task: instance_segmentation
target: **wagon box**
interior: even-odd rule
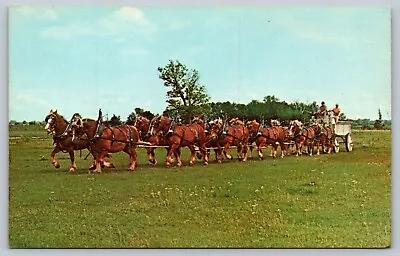
[[[351,122],[349,121],[339,121],[334,125],[335,129],[334,149],[336,153],[337,152],[339,151],[339,144],[338,137],[342,138],[343,142],[344,142],[346,147],[346,151],[350,152],[353,148],[353,141],[351,135]]]

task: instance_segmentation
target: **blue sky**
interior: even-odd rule
[[[137,106],[160,114],[166,107],[166,89],[158,76],[157,67],[166,65],[170,59],[179,60],[191,69],[197,69],[200,73],[200,83],[205,85],[212,101],[226,101],[248,103],[253,99],[262,100],[265,95],[274,95],[287,102],[300,101],[304,102],[325,101],[330,108],[337,102],[348,118],[366,118],[377,119],[379,107],[385,120],[391,117],[391,55],[390,8],[288,7],[275,8],[193,7],[137,7],[133,6],[53,7],[14,6],[9,11],[9,120],[42,120],[52,107],[69,119],[76,111],[87,117],[96,117],[98,108],[102,108],[104,113],[120,115],[123,121]]]

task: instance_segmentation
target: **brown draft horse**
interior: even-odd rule
[[[68,152],[70,157],[71,163],[70,172],[74,172],[77,169],[75,161],[74,150],[80,150],[88,148],[89,144],[87,140],[76,140],[75,143],[72,140],[72,133],[68,132],[69,128],[69,124],[62,115],[58,114],[56,110],[50,110],[49,114],[45,118],[45,129],[48,134],[53,134],[53,142],[54,148],[50,156],[51,163],[57,168],[60,168],[60,165],[55,158],[56,154],[61,151],[64,152]],[[108,167],[113,167],[112,163],[107,162],[103,163]],[[94,169],[96,163],[93,163],[90,169]],[[112,157],[109,154],[108,157]]]
[[[206,122],[203,118],[195,116],[192,120],[192,123],[197,123],[204,128],[206,136],[206,146],[207,150],[206,150],[208,158],[209,160],[210,158],[210,148],[213,148],[215,153],[216,161],[218,161],[218,140],[212,137],[209,130],[209,123]],[[199,151],[197,155],[198,159],[202,159],[203,156]]]
[[[104,157],[109,153],[114,153],[123,151],[129,155],[130,159],[129,170],[134,171],[137,166],[137,156],[136,149],[139,139],[139,134],[137,130],[134,126],[128,125],[109,126],[97,120],[89,119],[82,119],[78,116],[74,115],[71,120],[71,128],[73,135],[73,141],[77,138],[81,139],[85,137],[90,145],[90,150],[96,162],[96,168],[94,172],[101,173],[101,164],[104,163]]]
[[[333,143],[334,134],[334,130],[332,126],[323,126],[320,124],[316,125],[318,126],[316,130],[317,137],[316,141],[317,141],[316,145],[317,149],[317,155],[321,154],[320,153],[320,145],[322,148],[322,152],[330,154],[334,146]],[[327,147],[327,152],[325,148],[325,147]]]
[[[289,129],[289,133],[295,143],[296,147],[296,156],[298,156],[302,154],[302,147],[307,145],[307,151],[310,156],[312,156],[313,152],[313,147],[316,137],[316,135],[317,125],[312,125],[311,127],[303,128],[303,124],[299,121],[297,120],[293,120],[290,122]]]
[[[189,162],[189,165],[195,165],[195,146],[198,146],[201,154],[202,154],[204,162],[204,166],[208,164],[208,157],[206,153],[206,138],[205,131],[203,127],[197,123],[188,124],[182,125],[176,124],[168,117],[163,115],[159,118],[157,123],[154,124],[155,129],[157,129],[158,133],[162,135],[165,140],[166,144],[169,146],[167,154],[165,163],[167,167],[171,166],[174,160],[172,155],[173,153],[177,161],[177,166],[182,166],[182,162],[180,158],[180,148],[187,146],[190,150],[191,154]]]
[[[239,161],[247,162],[247,155],[249,136],[249,132],[247,128],[242,121],[237,118],[230,120],[229,125],[220,118],[214,120],[209,123],[210,128],[211,139],[216,140],[219,148],[223,147],[223,150],[218,149],[217,161],[221,163],[223,159],[222,152],[227,159],[232,160],[233,158],[228,152],[230,145],[235,145],[237,148],[237,154]]]
[[[277,154],[277,143],[279,143],[281,150],[281,157],[283,158],[285,154],[286,149],[285,144],[285,131],[281,126],[274,123],[273,122],[274,126],[270,127],[264,127],[257,122],[256,120],[252,120],[247,122],[247,127],[249,130],[250,135],[253,139],[256,144],[259,158],[259,161],[263,159],[262,147],[264,146],[271,145],[272,149],[271,153],[273,158],[276,158]]]
[[[142,140],[150,143],[151,146],[166,146],[165,140],[163,140],[163,136],[159,133],[157,131],[159,119],[159,116],[157,115],[150,120],[145,117],[141,116],[137,116],[134,127],[135,126],[139,132],[140,138]],[[148,159],[151,164],[154,165],[158,162],[157,161],[155,157],[155,148],[153,147],[146,147],[146,150],[148,155]]]

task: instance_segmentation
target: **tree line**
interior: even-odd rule
[[[207,93],[206,87],[200,83],[200,76],[198,71],[194,69],[188,69],[185,65],[178,61],[169,60],[168,64],[163,67],[158,67],[158,74],[164,85],[167,89],[166,98],[167,107],[162,114],[166,114],[178,121],[185,123],[189,123],[193,116],[201,116],[207,120],[220,117],[223,118],[232,118],[237,117],[243,120],[251,120],[264,121],[268,122],[272,119],[277,119],[284,123],[294,119],[297,119],[305,123],[310,120],[312,112],[312,103],[306,103],[298,101],[291,103],[281,100],[273,95],[267,95],[261,100],[253,100],[246,104],[227,101],[223,102],[210,102],[210,97]],[[152,120],[156,113],[137,107],[129,115],[124,123],[119,115],[114,114],[110,119],[106,118],[106,122],[112,125],[118,125],[123,123],[134,124],[136,116],[140,115]],[[373,126],[376,128],[384,127],[387,122],[381,120],[381,114],[379,109],[379,118]],[[354,124],[366,127],[370,127],[369,122],[363,122],[358,119]],[[343,120],[347,119],[344,113],[340,113],[340,119]],[[10,124],[19,123],[10,120]],[[28,124],[25,120],[22,124]]]

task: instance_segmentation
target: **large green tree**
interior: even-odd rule
[[[173,116],[179,118],[188,122],[193,115],[200,115],[205,113],[209,109],[208,103],[210,98],[207,94],[205,86],[201,85],[199,82],[199,72],[194,69],[189,70],[186,66],[177,60],[175,61],[170,60],[166,66],[162,67],[158,67],[159,74],[159,78],[163,80],[164,85],[168,88],[166,101],[168,105],[166,110]]]

